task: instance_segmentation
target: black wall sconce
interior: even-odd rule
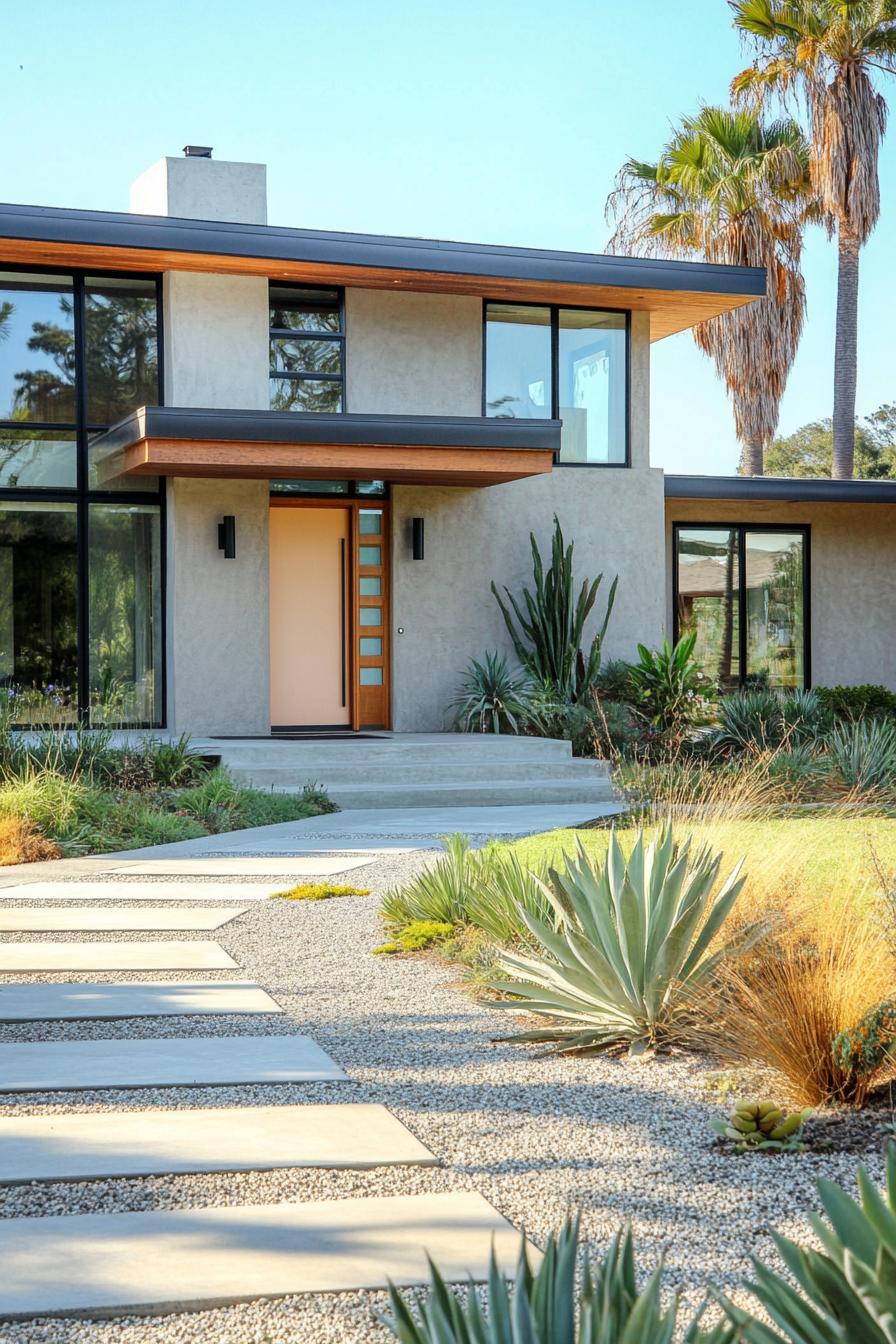
[[[226,514],[218,525],[218,546],[224,553],[224,558],[229,559],[235,558],[236,552],[235,529],[235,516]]]
[[[424,559],[424,517],[412,517],[411,539],[412,543],[412,557],[415,561]]]

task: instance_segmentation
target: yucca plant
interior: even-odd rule
[[[815,742],[829,724],[830,716],[814,691],[796,691],[783,695],[771,689],[757,688],[732,692],[719,702],[719,726],[713,736],[715,745],[739,751],[776,749],[786,743],[791,746]]]
[[[464,834],[458,833],[442,838],[446,852],[432,867],[421,872],[403,887],[390,889],[382,899],[381,911],[384,922],[392,929],[396,929],[414,920],[430,920],[451,924],[467,922],[467,894],[472,884],[477,880],[478,857]]]
[[[753,1260],[755,1280],[748,1285],[775,1325],[773,1329],[724,1299],[722,1303],[746,1344],[896,1344],[896,1144],[888,1144],[885,1193],[881,1195],[863,1166],[858,1169],[859,1201],[850,1198],[840,1187],[826,1180],[817,1181],[820,1198],[829,1223],[810,1213],[812,1227],[823,1247],[821,1251],[801,1246],[775,1233],[774,1242],[797,1286],[759,1261]]]
[[[560,704],[572,703],[585,696],[594,688],[600,668],[602,647],[615,599],[619,576],[614,579],[609,591],[603,619],[592,639],[586,655],[583,649],[585,625],[593,610],[603,578],[601,573],[592,581],[584,580],[577,597],[573,572],[573,542],[566,546],[559,521],[555,514],[551,551],[551,564],[546,571],[534,534],[530,534],[533,565],[534,590],[523,588],[522,605],[505,586],[506,603],[493,580],[491,589],[500,608],[518,659],[533,681],[540,686],[552,685]]]
[[[848,788],[863,792],[876,792],[893,793],[896,788],[896,724],[889,720],[861,719],[855,721],[841,723],[830,732],[826,740],[834,765]]]
[[[485,1307],[472,1283],[460,1293],[449,1287],[435,1265],[430,1264],[430,1288],[426,1297],[418,1293],[405,1298],[391,1283],[389,1291],[392,1314],[379,1317],[401,1344],[670,1344],[675,1336],[687,1344],[733,1344],[737,1332],[726,1322],[707,1332],[700,1329],[700,1313],[685,1325],[681,1322],[677,1297],[664,1307],[661,1302],[662,1264],[638,1292],[634,1248],[630,1228],[615,1236],[602,1260],[583,1261],[578,1287],[579,1219],[567,1219],[558,1236],[549,1237],[540,1266],[533,1272],[523,1242],[512,1288],[501,1273],[493,1252],[485,1292]]]
[[[451,707],[455,712],[453,721],[455,730],[466,732],[493,733],[509,732],[515,734],[520,732],[524,722],[532,692],[528,677],[511,670],[504,655],[487,651],[482,661],[472,659],[465,671],[458,696]]]
[[[515,1013],[537,1014],[550,1020],[550,1025],[517,1035],[514,1040],[555,1044],[560,1053],[588,1053],[625,1048],[634,1055],[680,1040],[692,1023],[694,1006],[710,988],[721,960],[745,944],[751,934],[743,928],[728,941],[717,938],[741,891],[740,863],[716,892],[722,856],[703,848],[692,856],[690,838],[677,846],[669,826],[647,845],[642,829],[627,861],[613,832],[605,864],[587,854],[580,842],[564,873],[553,870],[543,889],[554,914],[554,922],[543,921],[520,907],[520,914],[538,949],[538,955],[503,950],[496,963],[510,977],[491,986],[510,997],[495,1005]]]

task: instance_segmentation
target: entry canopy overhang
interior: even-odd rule
[[[473,295],[494,300],[644,311],[650,314],[650,337],[655,341],[760,298],[766,291],[765,269],[758,268],[403,237],[0,203],[0,263],[45,267],[148,272],[185,271],[259,276],[296,283]]]
[[[352,479],[410,483],[486,486],[549,473],[560,447],[561,421],[503,418],[306,413],[155,407],[141,407],[91,443],[101,485],[111,486],[120,477],[146,475],[263,479]]]

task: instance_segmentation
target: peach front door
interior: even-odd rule
[[[350,724],[350,669],[348,665],[348,638],[349,510],[340,508],[275,507],[270,510],[269,552],[270,562],[271,718],[274,727],[309,726],[341,726]]]

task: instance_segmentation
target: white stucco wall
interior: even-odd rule
[[[771,503],[743,503],[727,501],[669,500],[667,504],[667,609],[671,625],[673,556],[672,551],[672,524],[678,522],[808,525],[810,529],[810,637],[812,682],[817,685],[880,683],[896,690],[896,506],[878,505]]]
[[[215,407],[225,409],[267,409],[269,405],[269,316],[268,283],[264,277],[203,274],[177,271],[163,275],[163,309],[165,352],[165,403],[183,407]]]
[[[481,416],[482,334],[482,301],[475,297],[382,291],[350,288],[345,291],[346,329],[346,408],[350,412]]]
[[[167,490],[168,524],[168,725],[175,731],[196,734],[264,734],[270,730],[269,693],[268,519],[270,490],[266,481],[212,480],[176,478],[169,480]],[[236,558],[228,561],[218,547],[217,525],[226,513],[236,517]]]
[[[568,541],[575,541],[574,562],[578,582],[605,574],[596,609],[601,616],[612,577],[619,575],[618,593],[605,644],[605,658],[634,656],[637,641],[657,642],[664,629],[663,485],[661,471],[569,467],[557,469],[553,475],[480,490],[402,486],[393,490],[393,722],[396,730],[439,730],[449,723],[448,709],[468,660],[496,647],[512,655],[512,647],[490,587],[493,578],[519,596],[523,585],[532,585],[532,566],[529,533],[534,531],[544,557],[548,555],[555,511]],[[410,557],[409,529],[412,516],[425,518],[425,560],[415,562]]]

